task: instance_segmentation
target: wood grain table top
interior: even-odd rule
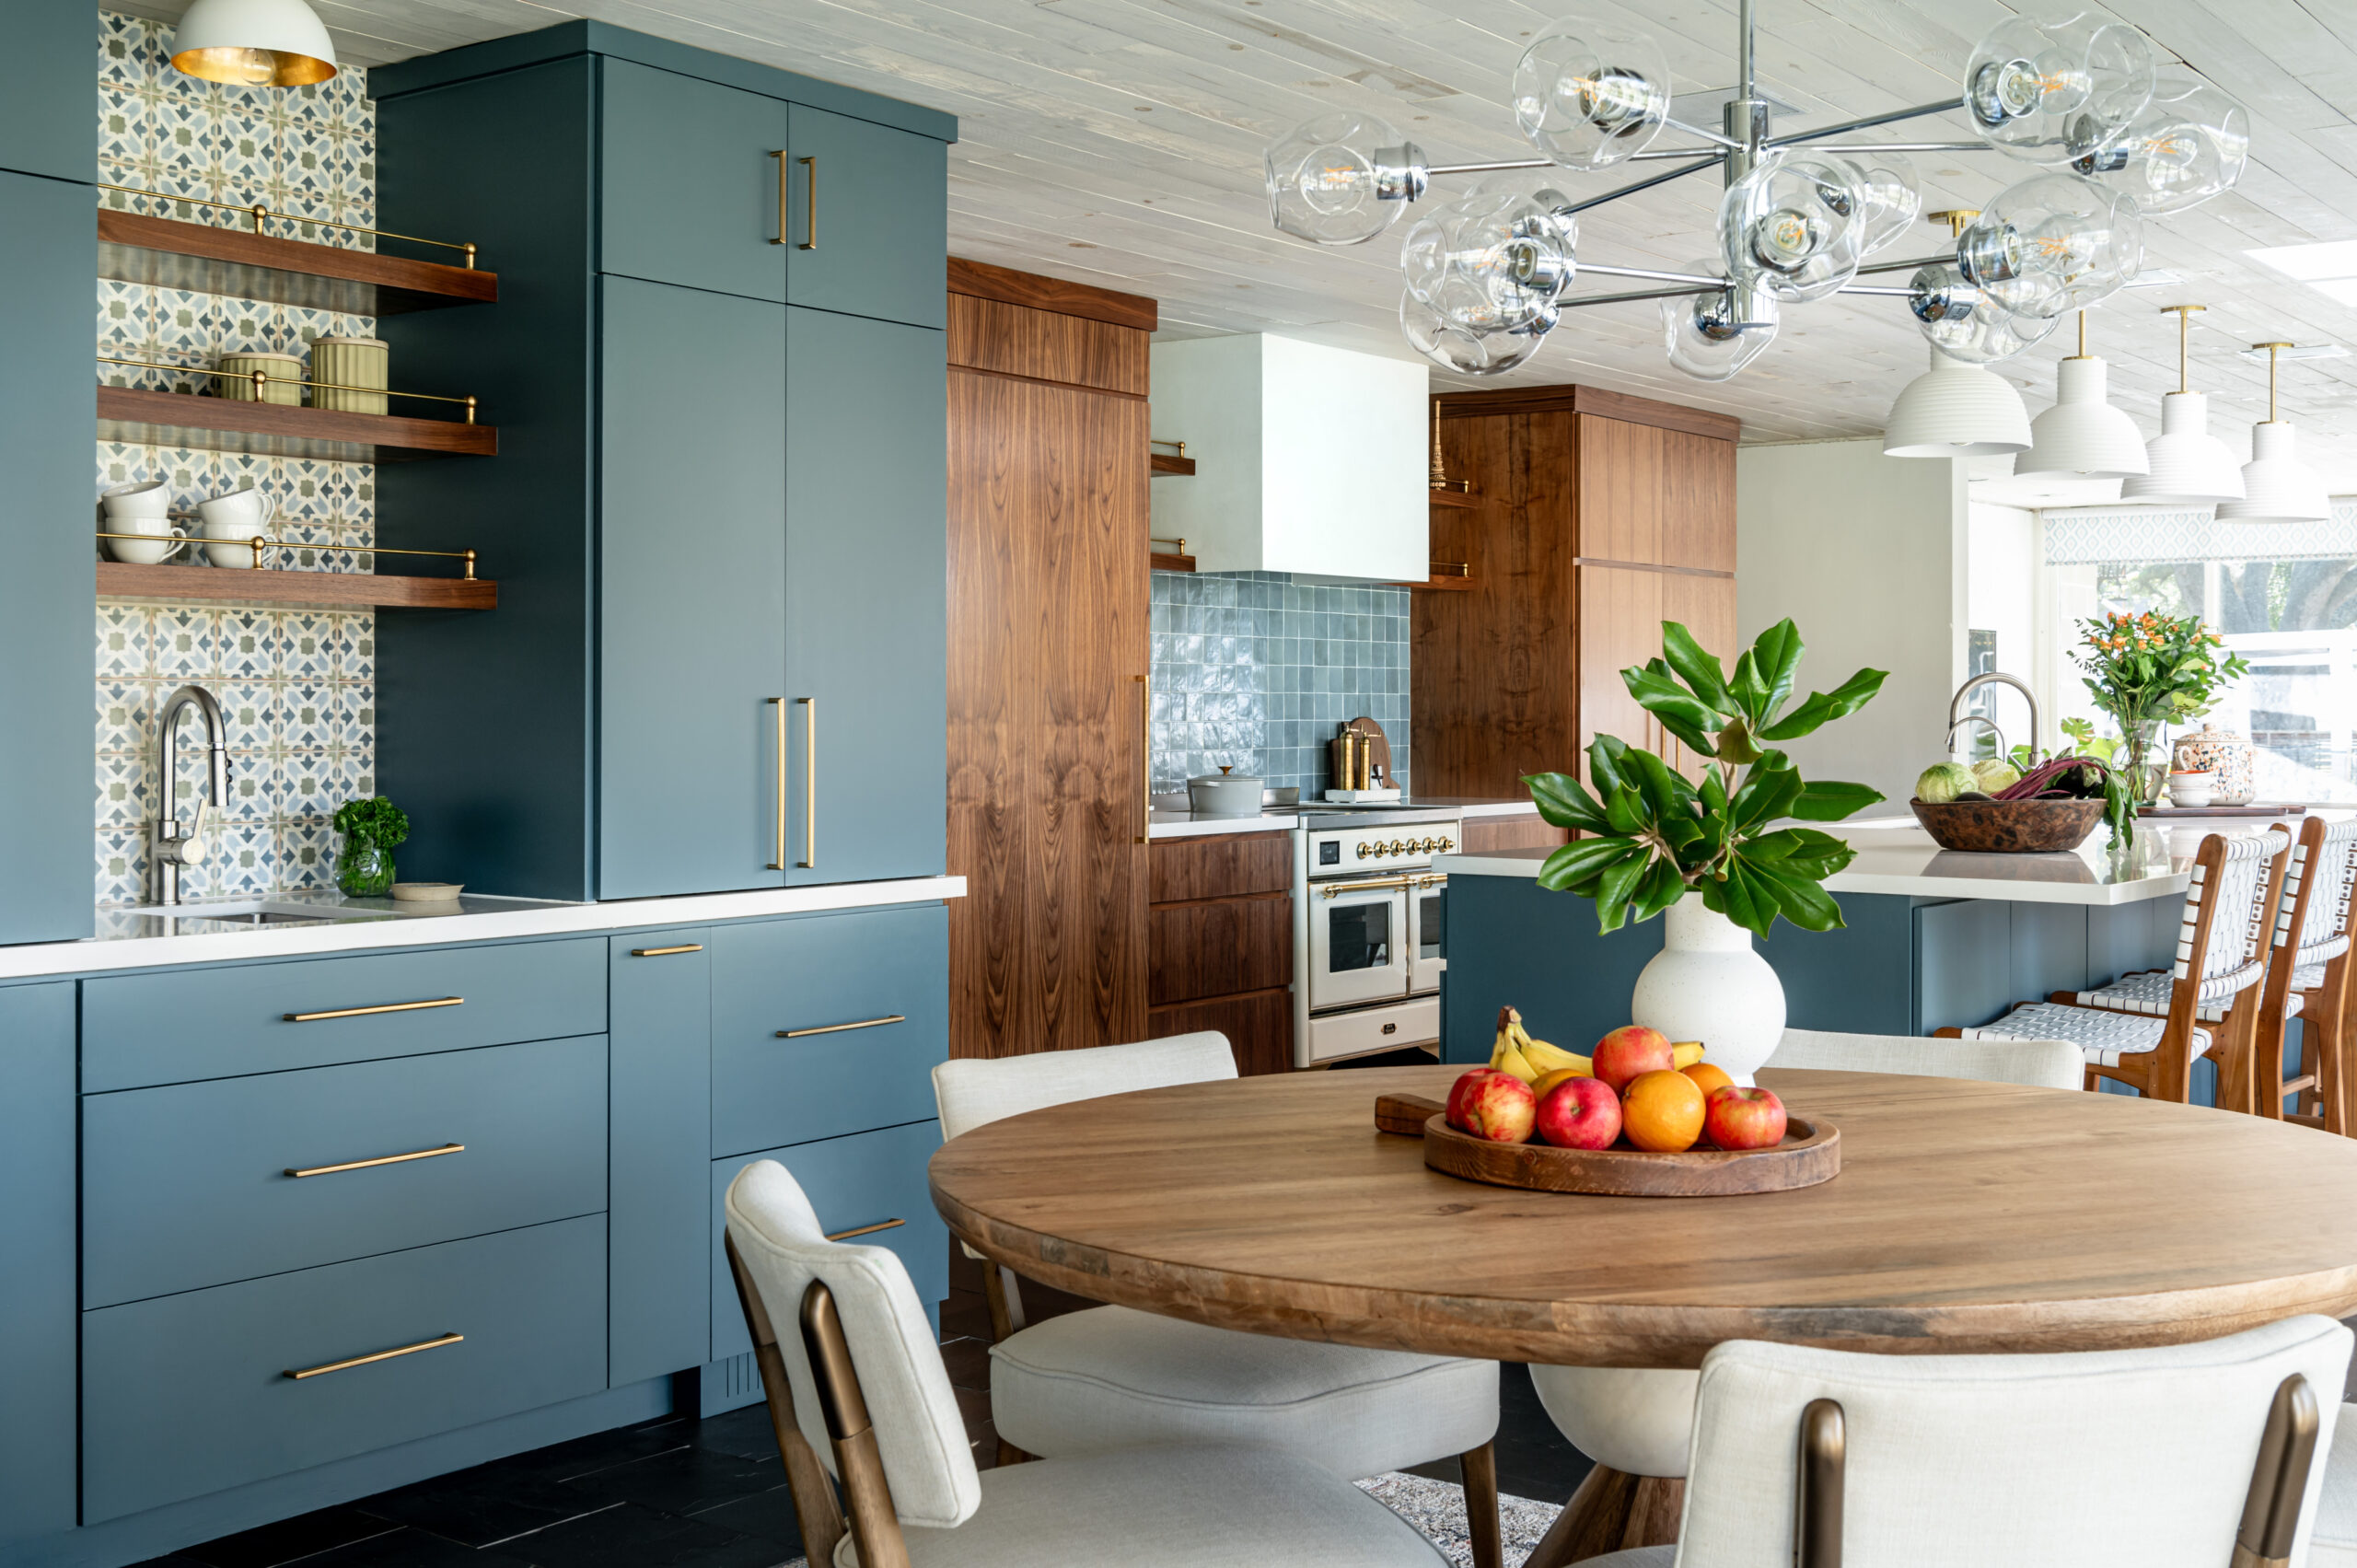
[[[1442,1097],[1461,1068],[1436,1066],[1295,1074],[1170,1087],[1055,1107],[980,1127],[942,1147],[929,1167],[935,1204],[958,1237],[1027,1277],[1091,1298],[1251,1331],[1388,1348],[1569,1365],[1694,1367],[1713,1344],[1743,1337],[1881,1353],[1987,1353],[2119,1348],[2210,1339],[2303,1312],[2357,1313],[2357,1140],[2232,1113],[2115,1096],[1900,1075],[1769,1070],[1760,1078],[1797,1111],[1822,1113],[1842,1128],[1843,1169],[1833,1180],[1794,1191],[1694,1199],[1617,1198],[1517,1191],[1463,1181],[1425,1167],[1420,1140],[1375,1132],[1372,1104],[1379,1091]]]

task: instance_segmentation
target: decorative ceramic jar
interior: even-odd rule
[[[389,360],[388,344],[383,339],[345,336],[321,336],[311,341],[312,407],[377,414],[388,412]]]
[[[1776,972],[1753,947],[1751,934],[1721,913],[1709,910],[1700,892],[1689,892],[1666,910],[1664,947],[1640,973],[1632,997],[1630,1016],[1635,1023],[1656,1029],[1673,1041],[1701,1041],[1708,1061],[1723,1068],[1738,1086],[1751,1086],[1755,1071],[1766,1063],[1781,1041],[1786,1016],[1784,994]]]
[[[305,367],[302,356],[272,352],[250,351],[221,354],[216,365],[222,375],[216,383],[220,396],[230,401],[260,401],[294,407],[301,404]],[[259,372],[266,377],[258,396],[252,377]]]
[[[2178,739],[2175,750],[2175,768],[2186,771],[2207,771],[2214,775],[2211,804],[2221,806],[2248,805],[2255,796],[2255,749],[2245,737],[2205,725],[2198,733]]]

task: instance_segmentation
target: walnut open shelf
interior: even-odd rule
[[[100,385],[96,389],[97,438],[101,441],[229,451],[283,458],[374,463],[452,456],[493,456],[497,451],[497,429],[459,421],[372,414],[233,400],[160,390]]]
[[[1458,509],[1470,509],[1478,505],[1478,497],[1463,491],[1434,489],[1429,492],[1430,505],[1434,506]]]
[[[1156,452],[1151,452],[1150,457],[1150,473],[1152,477],[1177,476],[1193,476],[1197,470],[1196,459]]]
[[[1190,554],[1167,553],[1156,552],[1150,554],[1150,569],[1155,570],[1193,573],[1196,569],[1196,559]]]
[[[272,569],[256,570],[171,564],[143,564],[101,561],[96,565],[96,590],[99,597],[284,606],[483,610],[496,609],[499,585],[494,580]]]
[[[363,316],[391,315],[459,305],[496,303],[499,279],[495,273],[261,234],[237,228],[102,208],[97,214],[98,277]]]

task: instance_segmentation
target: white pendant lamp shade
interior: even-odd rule
[[[2223,441],[2207,434],[2207,394],[2182,390],[2164,395],[2162,412],[2163,433],[2147,444],[2148,473],[2123,482],[2121,499],[2200,507],[2244,499],[2243,470]]]
[[[302,0],[194,0],[180,19],[172,45],[172,64],[182,73],[204,79],[250,87],[307,85],[326,80],[338,74],[334,49],[326,29]]]
[[[2088,479],[2121,479],[2147,472],[2145,443],[2131,418],[2107,403],[2107,364],[2102,359],[2083,355],[2062,359],[2059,365],[2059,401],[2032,421],[2033,446],[2014,458],[2014,476]]]
[[[2031,447],[2033,439],[2026,411],[2016,389],[1988,370],[1954,360],[1932,349],[1929,371],[1905,387],[1893,405],[1885,431],[1885,454],[1903,458],[1954,458],[2018,453]]]
[[[2271,420],[2252,426],[2253,458],[2242,470],[2246,498],[2219,503],[2215,516],[2221,520],[2253,522],[2315,521],[2330,517],[2330,499],[2318,475],[2296,458],[2295,428],[2286,422]]]

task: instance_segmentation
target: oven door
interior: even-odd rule
[[[1446,876],[1436,875],[1418,877],[1408,892],[1410,913],[1411,993],[1419,995],[1437,992],[1446,963],[1445,956]]]
[[[1314,1010],[1406,996],[1410,966],[1408,892],[1398,877],[1368,887],[1346,882],[1319,884],[1311,891],[1309,997]]]

